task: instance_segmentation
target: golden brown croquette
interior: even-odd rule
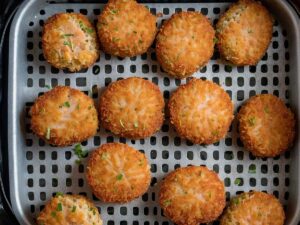
[[[234,117],[233,114],[234,106],[228,94],[218,85],[210,81],[198,79],[193,79],[186,84],[180,86],[171,96],[169,103],[170,118],[171,124],[173,124],[180,137],[185,138],[196,144],[211,144],[218,141],[223,138],[224,138]]]
[[[62,86],[58,86],[37,98],[30,110],[31,120],[31,129],[36,135],[50,144],[57,146],[65,146],[84,141],[90,137],[95,135],[98,127],[98,119],[97,112],[92,99],[80,91],[69,87]]]
[[[164,212],[165,216],[178,225],[197,225],[201,223],[206,223],[211,222],[218,218],[222,212],[225,206],[225,190],[223,182],[219,178],[217,174],[203,166],[191,166],[177,169],[166,176],[162,182],[159,194],[159,203]]]
[[[214,42],[215,32],[209,21],[205,16],[198,12],[181,12],[175,14],[163,24],[157,36],[156,49],[157,60],[165,71],[172,76],[182,79],[191,75],[207,63],[213,54],[214,48]]]
[[[45,207],[40,213],[37,218],[37,224],[40,225],[98,225],[102,225],[102,221],[98,210],[91,201],[84,197],[79,195],[61,195],[61,194],[54,197],[47,203]]]
[[[118,136],[134,139],[138,139],[150,136],[158,130],[159,130],[162,125],[164,117],[163,111],[164,109],[164,99],[157,85],[141,78],[133,77],[111,83],[103,93],[100,98],[100,119],[102,126]]]
[[[222,57],[227,60],[236,65],[242,66],[243,65],[255,65],[263,56],[267,50],[272,37],[273,22],[273,18],[266,8],[259,2],[254,0],[240,0],[231,6],[228,11],[223,14],[216,25],[217,46]]]
[[[241,108],[238,114],[239,127],[240,137],[245,147],[256,156],[263,157],[274,157],[284,152],[292,145],[295,134],[295,120],[294,115],[290,109],[286,107],[286,106],[282,100],[275,96],[270,94],[262,94],[250,98]]]
[[[250,225],[254,224],[271,225],[284,225],[285,216],[283,208],[279,201],[272,195],[262,192],[249,192],[247,193],[243,193],[237,196],[232,199],[229,206],[226,210],[221,219],[221,225]]]
[[[112,55],[122,57],[131,57],[145,53],[152,43],[154,41],[157,30],[156,25],[156,16],[152,15],[145,6],[136,2],[136,0],[109,0],[99,17],[97,26],[100,43],[103,50],[105,52]]]
[[[99,57],[99,46],[95,29],[86,17],[79,13],[60,13],[54,15],[47,20],[43,28],[42,41],[43,52],[46,60],[53,66],[60,69],[67,69],[72,72],[78,71],[84,68],[87,68],[93,64]]]
[[[147,190],[150,184],[151,179],[150,168],[146,155],[125,144],[119,143],[108,143],[101,146],[101,147],[92,152],[92,154],[88,162],[87,171],[87,180],[95,196],[105,202],[128,202],[144,194]]]

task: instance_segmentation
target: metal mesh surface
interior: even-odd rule
[[[244,191],[255,190],[266,191],[275,195],[285,206],[289,201],[290,172],[290,152],[286,153],[273,159],[258,159],[245,150],[239,138],[236,119],[233,123],[225,139],[212,145],[206,146],[195,145],[179,137],[166,119],[160,131],[149,138],[135,141],[117,137],[101,128],[96,136],[83,143],[83,148],[90,151],[104,143],[111,142],[121,142],[126,143],[145,153],[151,163],[152,181],[148,192],[138,199],[128,204],[103,204],[92,195],[85,178],[86,158],[80,166],[75,163],[77,157],[73,154],[72,147],[60,148],[50,146],[37,138],[30,130],[30,120],[28,113],[30,107],[38,96],[44,92],[48,91],[47,86],[65,85],[79,89],[92,96],[97,105],[99,95],[108,84],[119,79],[132,76],[143,77],[159,85],[166,102],[177,87],[187,81],[170,78],[167,74],[162,71],[157,61],[153,46],[149,49],[148,53],[135,57],[123,59],[115,57],[102,53],[100,59],[90,69],[73,74],[51,67],[45,60],[42,53],[41,38],[42,27],[45,20],[56,12],[80,12],[88,16],[94,22],[103,5],[99,4],[53,4],[42,2],[32,12],[28,11],[21,22],[21,26],[24,32],[20,32],[19,41],[24,48],[24,55],[19,55],[19,60],[23,62],[18,69],[18,76],[23,77],[16,81],[21,88],[23,94],[18,103],[23,111],[20,119],[23,132],[21,138],[25,146],[17,151],[22,156],[18,162],[14,162],[23,173],[16,175],[18,183],[20,212],[24,217],[24,223],[33,220],[53,194],[59,191],[66,193],[83,194],[94,200],[100,211],[105,224],[171,224],[163,215],[158,203],[158,190],[161,179],[168,173],[176,168],[191,165],[204,165],[217,172],[225,184],[227,200],[231,197]],[[289,44],[286,32],[277,21],[274,26],[272,42],[267,52],[257,66],[234,67],[220,63],[217,52],[206,66],[193,75],[197,77],[211,80],[221,85],[231,97],[235,105],[235,113],[245,100],[254,95],[262,93],[272,93],[289,103],[289,73],[290,69],[289,58]],[[229,3],[193,3],[189,4],[147,4],[153,14],[164,13],[159,19],[158,25],[174,13],[183,10],[197,10],[208,16],[214,24],[222,12],[228,7]]]

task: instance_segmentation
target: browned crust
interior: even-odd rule
[[[150,184],[151,179],[150,168],[146,155],[125,144],[119,143],[108,143],[101,146],[101,147],[93,151],[88,162],[86,177],[87,175],[87,180],[95,196],[105,202],[128,202],[144,194],[147,190]]]
[[[57,146],[65,146],[80,142],[81,142],[96,134],[98,126],[98,119],[97,112],[92,99],[79,90],[64,86],[58,86],[37,98],[30,110],[31,120],[31,130],[39,137],[50,144]],[[67,101],[70,105],[69,107],[63,106]]]
[[[180,12],[172,15],[171,18],[164,22],[157,36],[156,49],[157,60],[165,71],[172,76],[182,79],[191,75],[207,63],[213,54],[214,48],[214,43],[213,41],[215,34],[214,30],[209,21],[205,16],[198,12]]]
[[[246,149],[253,153],[253,155],[260,157],[274,157],[282,153],[292,146],[295,134],[295,118],[293,112],[288,108],[287,108],[282,100],[275,96],[270,94],[263,94],[252,97],[243,105],[238,114],[239,128],[240,137]]]
[[[283,208],[279,201],[273,195],[262,192],[251,192],[243,193],[237,196],[232,199],[229,206],[226,210],[221,219],[221,225],[227,225],[250,224],[278,225],[284,225],[285,216]],[[251,221],[250,223],[249,218]]]
[[[256,65],[266,52],[271,41],[272,35],[273,23],[274,19],[265,7],[260,2],[252,0],[240,0],[229,8],[220,18],[216,26],[217,46],[222,57],[234,64],[239,66],[248,65]]]
[[[232,121],[234,117],[233,114],[234,106],[228,94],[218,85],[210,81],[206,81],[199,79],[193,79],[186,84],[180,86],[172,95],[169,102],[170,119],[171,123],[175,128],[180,137],[185,138],[196,144],[211,144],[225,137]],[[211,100],[207,101],[208,95]]]
[[[121,57],[132,57],[146,52],[151,45],[155,38],[157,30],[156,25],[156,17],[150,13],[148,9],[143,5],[138,3],[134,0],[118,1],[120,0],[109,0],[99,17],[97,26],[99,38],[103,51],[109,54]]]
[[[59,13],[50,17],[44,24],[42,38],[42,46],[45,59],[53,66],[59,69],[63,69],[67,68],[69,71],[74,72],[87,68],[94,64],[96,60],[100,57],[99,45],[95,29],[86,16],[79,13]],[[63,43],[67,43],[65,42],[71,43],[73,51],[70,46]],[[64,36],[65,33],[70,34],[73,36]],[[76,53],[74,49],[80,49]]]
[[[90,200],[83,196],[77,195],[65,195],[59,196],[54,197],[46,204],[44,209],[40,213],[37,218],[37,225],[52,225],[71,224],[93,225],[92,224],[102,225],[102,221],[98,210],[95,206]]]
[[[196,225],[200,223],[206,223],[211,222],[218,218],[225,206],[225,190],[223,182],[219,178],[217,174],[203,166],[191,166],[177,169],[166,176],[162,182],[159,194],[159,203],[164,212],[164,215],[178,225]]]
[[[103,93],[100,98],[100,107],[99,105],[100,119],[101,123],[104,128],[109,130],[118,136],[134,139],[138,139],[148,137],[160,129],[162,125],[164,117],[163,111],[164,109],[164,102],[163,97],[157,85],[154,84],[149,81],[136,77],[132,77],[111,83]]]

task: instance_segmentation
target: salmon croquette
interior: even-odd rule
[[[92,154],[88,162],[87,171],[87,180],[95,196],[104,202],[128,202],[144,194],[147,190],[150,184],[151,179],[150,168],[146,155],[140,152],[126,144],[118,143],[108,143],[101,146],[101,147],[92,152]]]
[[[157,30],[156,25],[156,16],[152,15],[145,6],[136,2],[136,0],[109,0],[107,4],[98,18],[98,25],[97,23],[98,34],[101,46],[104,52],[115,56],[124,57],[131,57],[145,53],[151,45],[155,38]]]
[[[217,47],[218,47],[221,57],[233,64],[240,66],[245,65],[256,65],[266,52],[272,37],[273,22],[273,18],[266,8],[259,2],[254,0],[240,0],[231,6],[228,11],[223,14],[219,20],[216,26]]]
[[[262,94],[250,98],[241,108],[238,114],[239,128],[240,137],[245,147],[254,155],[260,157],[274,157],[284,152],[292,145],[295,134],[295,118],[293,112],[286,106],[282,100],[275,96],[270,94]]]
[[[37,98],[30,110],[31,120],[31,129],[36,135],[50,144],[57,146],[65,146],[84,141],[90,137],[94,136],[98,128],[98,119],[97,112],[92,99],[80,91],[69,87],[62,86],[58,86]]]
[[[93,64],[99,57],[99,46],[95,29],[86,17],[79,13],[60,13],[54,15],[47,20],[43,28],[42,41],[42,46],[45,59],[53,66],[59,69],[67,69],[72,72],[78,71],[82,69],[87,68]]]
[[[213,54],[214,48],[214,42],[215,32],[209,21],[205,16],[198,12],[182,12],[173,14],[169,20],[165,21],[157,36],[156,49],[157,60],[165,71],[170,75],[181,79],[190,76],[209,61]]]
[[[203,166],[191,166],[177,169],[166,176],[162,182],[159,194],[159,203],[164,212],[164,215],[176,224],[181,225],[197,225],[201,223],[206,223],[211,222],[218,218],[224,209],[226,201],[225,198],[225,190],[223,182],[219,178],[217,174]]]
[[[248,225],[252,224],[275,225],[284,225],[285,216],[283,208],[279,201],[272,195],[262,192],[249,192],[247,193],[243,193],[237,196],[232,199],[229,206],[226,210],[221,219],[221,225]]]
[[[97,208],[95,207],[93,203],[83,196],[77,195],[66,195],[58,194],[48,202],[45,207],[40,213],[37,218],[37,224],[40,225],[62,225],[62,224],[66,225],[70,224],[75,225],[101,225],[103,224],[99,213]]]
[[[159,130],[162,125],[164,117],[163,111],[164,109],[164,99],[157,85],[154,84],[149,81],[136,77],[132,77],[111,83],[103,93],[100,98],[100,120],[103,127],[109,130],[113,133],[122,137],[134,139],[139,139],[151,136],[154,133]]]
[[[169,102],[170,119],[172,126],[173,124],[180,137],[185,138],[196,144],[211,144],[218,141],[223,138],[224,138],[234,117],[233,114],[234,106],[228,94],[218,85],[210,81],[198,79],[193,79],[186,84],[180,86],[172,95]]]

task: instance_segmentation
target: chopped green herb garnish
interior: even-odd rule
[[[51,130],[48,126],[46,133],[46,139],[49,140],[51,136]]]
[[[218,136],[219,135],[219,131],[217,130],[213,131],[212,132],[213,137],[214,136]]]
[[[117,14],[118,12],[118,10],[114,9],[110,10],[110,13],[113,14]]]
[[[62,203],[58,203],[56,210],[57,211],[62,211]]]
[[[100,72],[100,68],[98,67],[96,67],[94,71],[94,73],[98,74]]]
[[[76,206],[73,206],[71,212],[73,212],[73,214],[76,210]]]
[[[139,44],[142,44],[143,42],[140,38],[139,40]]]
[[[119,121],[121,126],[124,128],[125,128],[125,127],[121,119]]]
[[[116,178],[117,178],[118,181],[122,180],[123,176],[123,174],[119,173],[121,174],[118,174]]]
[[[264,112],[268,114],[270,111],[269,112],[269,107],[267,106],[264,107]]]
[[[255,117],[251,117],[248,119],[248,123],[249,121],[250,126],[254,126],[255,125],[255,121],[256,121]]]
[[[65,38],[66,37],[70,37],[75,35],[73,34],[63,34],[62,37],[64,37]]]
[[[163,203],[163,205],[167,207],[168,206],[171,204],[171,200],[165,200]]]
[[[64,41],[64,43],[63,44],[70,47],[72,51],[73,49],[72,43],[69,39],[68,41]]]
[[[88,108],[88,110],[92,109],[92,105],[91,104]]]
[[[51,89],[53,88],[49,85],[45,85],[46,88]]]
[[[56,197],[63,196],[63,193],[61,192],[56,192],[56,196],[55,194]]]
[[[240,204],[239,203],[239,199],[240,198],[236,197],[232,199],[232,202],[236,205]]]
[[[57,212],[53,211],[52,210],[51,215],[54,219],[56,217],[56,213]]]
[[[113,37],[112,41],[115,42],[119,41],[120,39],[121,38],[117,38]]]
[[[70,107],[70,103],[67,101],[63,103],[63,107],[64,106],[69,108]]]
[[[93,29],[88,27],[84,25],[82,21],[79,21],[79,25],[82,31],[89,33],[93,33],[95,31]]]
[[[234,182],[235,185],[240,185],[241,183],[242,182],[240,178],[236,178]]]
[[[217,39],[219,38],[214,37],[213,39],[213,43],[216,44],[217,44],[219,40]]]
[[[256,165],[253,164],[249,166],[249,171],[247,172],[254,174],[256,173]]]
[[[74,154],[79,158],[76,161],[77,164],[80,164],[81,163],[81,159],[86,158],[88,154],[88,151],[87,150],[83,150],[81,144],[76,144],[74,150],[73,148]]]
[[[75,162],[78,166],[79,165],[83,162],[79,159],[76,159]]]
[[[145,9],[146,8],[149,10],[150,9],[149,6],[145,5]]]

